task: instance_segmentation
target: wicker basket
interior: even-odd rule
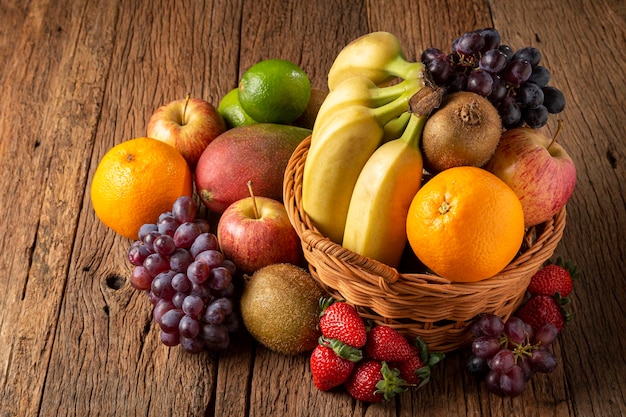
[[[527,230],[520,253],[507,267],[496,276],[476,283],[454,283],[433,274],[399,273],[396,269],[350,251],[322,236],[302,209],[301,204],[303,170],[310,143],[310,136],[300,144],[293,154],[286,168],[284,186],[284,201],[289,217],[301,240],[303,250],[312,276],[335,298],[345,300],[356,307],[364,318],[396,328],[407,337],[414,338],[420,335],[433,351],[449,352],[462,347],[471,341],[470,326],[475,317],[482,313],[493,313],[507,319],[522,302],[531,277],[554,252],[562,236],[565,225],[566,212],[564,208],[550,221]]]

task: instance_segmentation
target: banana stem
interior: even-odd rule
[[[405,59],[402,55],[397,55],[394,60],[388,62],[385,68],[388,72],[405,80],[409,79],[422,78],[423,74],[424,65],[420,62],[410,62]]]
[[[419,78],[410,78],[393,85],[385,87],[375,87],[371,89],[371,100],[374,108],[388,103],[396,99],[408,91],[417,91],[418,88],[424,85],[423,79]]]
[[[407,143],[411,147],[418,148],[422,137],[422,132],[428,118],[428,115],[419,115],[412,112],[410,118],[405,130],[402,135],[399,139]]]
[[[419,84],[414,88],[410,88],[393,101],[376,108],[372,109],[372,114],[378,122],[380,126],[383,126],[403,113],[409,110],[409,101],[414,94],[422,88]]]

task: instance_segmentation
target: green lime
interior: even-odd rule
[[[234,88],[225,95],[220,102],[217,109],[224,119],[229,129],[234,127],[258,123],[246,113],[241,106],[238,96],[238,88]]]
[[[248,69],[243,75],[239,84],[239,100],[244,111],[255,120],[261,123],[270,123],[289,124],[299,117],[305,110],[309,101],[311,93],[311,85],[307,74],[297,65],[287,60],[279,59],[269,59],[257,63]]]

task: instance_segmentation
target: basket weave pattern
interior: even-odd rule
[[[474,283],[454,283],[433,274],[399,273],[396,269],[350,251],[322,236],[301,208],[302,176],[311,138],[306,138],[294,152],[286,168],[284,186],[284,202],[292,224],[300,237],[303,250],[312,276],[336,299],[344,300],[356,307],[363,318],[394,327],[409,338],[422,337],[432,351],[451,352],[471,342],[470,326],[475,317],[482,313],[493,313],[507,319],[522,302],[531,277],[554,252],[562,236],[565,225],[566,212],[564,208],[551,220],[527,231],[519,254],[504,270],[494,277]]]

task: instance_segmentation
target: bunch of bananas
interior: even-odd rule
[[[328,74],[329,93],[319,110],[312,132],[311,141],[303,172],[302,196],[303,209],[322,235],[350,250],[395,267],[399,264],[406,242],[406,217],[411,200],[421,186],[423,162],[419,144],[423,127],[431,110],[439,105],[442,96],[439,91],[430,87],[427,72],[422,63],[406,61],[398,38],[387,32],[373,32],[352,41],[337,56]]]

